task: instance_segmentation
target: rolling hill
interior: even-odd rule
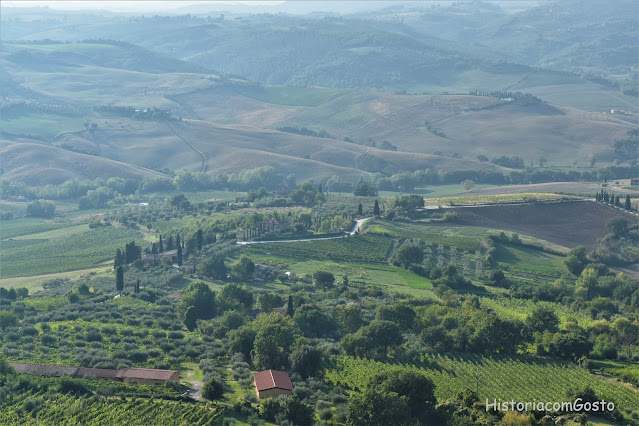
[[[47,184],[57,184],[72,178],[87,179],[118,177],[138,180],[150,176],[165,177],[163,174],[134,165],[118,162],[104,158],[77,153],[54,147],[39,144],[23,143],[12,143],[0,140],[0,156],[2,160],[2,177],[9,180],[24,182],[32,186],[43,186]]]
[[[53,143],[81,149],[92,149],[104,157],[157,169],[169,168],[175,170],[182,168],[200,170],[202,166],[202,153],[206,156],[208,173],[233,172],[265,165],[274,165],[285,175],[293,173],[300,179],[316,178],[335,175],[355,181],[359,176],[382,172],[389,174],[428,168],[435,170],[483,170],[495,166],[477,161],[417,153],[386,151],[333,139],[305,136],[273,130],[242,126],[219,125],[197,120],[176,121],[171,124],[119,119],[100,119],[98,127],[92,132],[87,131],[68,133],[56,138]]]

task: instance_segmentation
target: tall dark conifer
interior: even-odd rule
[[[159,251],[160,253],[164,252],[164,248],[163,244],[162,235],[160,235],[159,244]]]
[[[203,231],[200,229],[198,229],[197,234],[197,248],[199,252],[202,248],[203,244]]]
[[[373,212],[375,216],[379,216],[380,214],[380,210],[378,200],[375,200],[374,205],[374,207]]]
[[[122,292],[124,288],[124,272],[122,266],[119,266],[116,271],[116,289],[118,292]]]
[[[289,295],[288,298],[286,314],[291,317],[295,314],[294,313],[293,299],[291,295]]]

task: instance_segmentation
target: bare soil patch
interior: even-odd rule
[[[606,221],[615,216],[622,216],[627,218],[631,224],[637,223],[637,217],[594,202],[584,201],[577,202],[511,205],[471,207],[454,209],[459,218],[460,224],[505,230],[529,235],[567,247],[572,248],[581,245],[589,249],[593,249],[599,240],[609,233],[605,228]]]

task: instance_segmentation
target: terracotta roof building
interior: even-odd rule
[[[152,385],[159,384],[166,384],[166,382],[170,380],[175,381],[179,381],[179,372],[174,370],[149,369],[145,368],[125,368],[119,370],[116,375],[116,378],[127,382],[133,382],[139,384],[148,384]]]
[[[258,399],[273,397],[276,397],[280,395],[292,395],[292,384],[290,380],[289,375],[285,372],[273,370],[267,370],[260,372],[254,374],[254,385]]]
[[[9,365],[18,373],[53,377],[70,376],[74,376],[79,368],[73,367],[54,365],[33,364],[25,363],[18,363],[10,362]]]
[[[70,367],[64,366],[21,363],[16,363],[10,362],[9,364],[18,373],[29,374],[43,376],[51,376],[60,377],[65,375],[79,378],[83,378],[87,376],[92,376],[98,379],[102,379],[131,382],[139,384],[164,385],[168,381],[179,381],[180,378],[179,371],[141,368],[125,368],[120,370]]]
[[[89,368],[79,367],[74,375],[74,376],[80,378],[84,378],[88,376],[92,376],[98,379],[116,380],[116,375],[117,377],[118,370],[108,369],[103,369]]]

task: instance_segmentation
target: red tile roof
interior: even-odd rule
[[[175,373],[179,373],[178,371],[172,370],[149,369],[143,368],[126,368],[118,370],[116,377],[121,378],[149,379],[162,380],[170,380]]]
[[[292,391],[292,385],[288,374],[285,372],[273,370],[268,370],[260,372],[254,374],[254,380],[257,391],[263,391],[268,389],[277,388],[284,389]]]
[[[76,373],[77,367],[73,367],[54,365],[35,364],[10,362],[9,365],[18,373],[46,376],[61,376],[65,375],[72,376]]]
[[[94,376],[101,379],[115,379],[119,370],[108,369],[104,369],[88,368],[79,367],[76,372],[74,376],[82,378],[88,375]]]

